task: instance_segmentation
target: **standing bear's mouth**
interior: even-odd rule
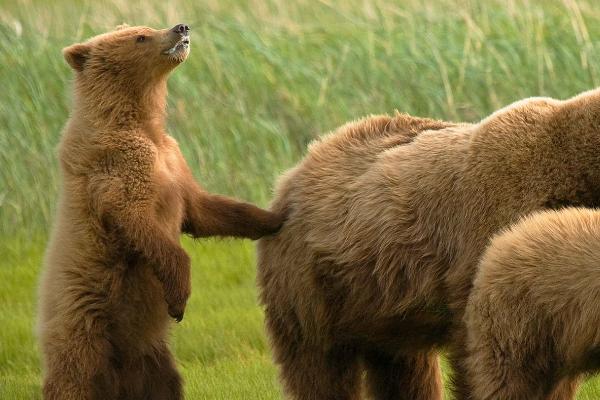
[[[168,55],[172,55],[179,52],[188,52],[189,50],[190,44],[190,40],[189,36],[184,36],[170,48],[164,51],[163,54]]]
[[[175,34],[178,40],[168,48],[162,52],[163,55],[167,55],[172,60],[178,62],[184,61],[189,53],[190,45],[190,29],[188,25],[184,24],[179,24],[168,31],[171,36]]]

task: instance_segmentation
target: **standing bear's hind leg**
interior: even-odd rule
[[[174,359],[166,344],[158,346],[153,353],[144,355],[130,362],[130,364],[125,366],[123,373],[123,383],[119,399],[124,400],[179,400],[183,399],[182,379],[177,371]]]
[[[45,347],[47,374],[44,378],[42,393],[45,400],[100,400],[117,398],[119,390],[119,375],[112,362],[114,355],[113,347],[106,339],[99,337],[89,337],[84,341],[73,340],[67,343],[63,343],[59,346],[54,343]]]
[[[183,386],[181,376],[177,370],[174,358],[166,344],[163,348],[157,349],[154,355],[150,356],[149,365],[149,369],[146,375],[146,392],[147,396],[143,399],[154,400],[179,400],[183,399]]]

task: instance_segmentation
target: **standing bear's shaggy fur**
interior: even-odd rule
[[[178,241],[182,231],[196,237],[223,235],[255,238],[277,231],[282,217],[247,204],[205,192],[194,180],[174,140],[164,132],[167,75],[186,58],[189,50],[189,27],[179,24],[174,29],[156,30],[143,27],[123,28],[66,48],[63,55],[76,73],[74,106],[60,145],[60,160],[63,182],[57,216],[47,252],[40,290],[39,333],[45,366],[44,395],[45,399],[179,399],[182,395],[181,383],[166,341],[170,316],[180,321],[190,290],[190,260]]]
[[[600,366],[600,211],[574,208],[556,212],[542,212],[526,218],[503,233],[495,237],[487,249],[478,269],[465,314],[468,337],[468,356],[466,364],[474,400],[538,400],[546,399],[559,380],[576,378],[584,373],[598,371]]]
[[[439,400],[442,390],[436,349],[450,345],[457,398],[467,398],[464,376],[464,330],[462,316],[479,259],[493,234],[534,210],[574,205],[598,206],[600,197],[600,89],[563,101],[546,98],[531,98],[510,105],[476,124],[455,124],[415,118],[405,115],[372,117],[349,124],[312,144],[305,159],[280,179],[272,209],[288,216],[280,234],[258,242],[258,279],[273,351],[288,397],[299,399],[353,399],[359,397],[361,370],[366,368],[368,388],[375,399]],[[571,396],[576,384],[566,380],[555,392],[555,397]]]

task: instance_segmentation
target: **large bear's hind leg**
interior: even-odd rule
[[[371,352],[365,355],[365,365],[367,369],[367,378],[368,388],[374,400],[399,400],[403,399],[410,400],[434,400],[442,398],[442,383],[438,357],[435,352],[422,352],[393,358],[384,354]]]
[[[286,394],[297,400],[358,400],[360,396],[360,368],[354,353],[341,348],[325,352],[320,349],[310,348],[299,348],[279,358],[281,376],[284,382]]]
[[[287,313],[287,317],[292,318],[284,321],[281,315],[276,319],[274,313],[267,310],[267,325],[276,362],[279,366],[280,375],[287,398],[298,400],[358,400],[360,396],[360,367],[357,354],[354,349],[343,346],[319,346],[312,340],[303,338],[300,327],[291,313]]]

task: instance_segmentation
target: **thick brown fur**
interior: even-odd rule
[[[597,372],[600,368],[600,224],[600,212],[592,209],[571,208],[556,212],[541,212],[528,217],[493,239],[486,251],[479,267],[465,313],[465,320],[468,332],[466,369],[473,399],[534,400],[548,399],[560,381],[576,381],[587,373]]]
[[[47,252],[40,290],[38,328],[45,366],[44,397],[49,400],[126,399],[179,399],[182,395],[180,378],[166,342],[170,316],[180,321],[190,292],[190,260],[178,241],[182,231],[194,237],[218,235],[256,238],[276,231],[282,222],[281,217],[248,204],[205,192],[195,181],[175,141],[164,131],[166,83],[169,72],[187,57],[182,28],[158,30],[142,27],[126,27],[66,48],[63,55],[76,72],[74,106],[60,145],[60,161],[63,183],[56,219]],[[177,51],[165,53],[179,43]]]
[[[258,247],[258,279],[273,351],[287,395],[296,399],[357,399],[360,370],[365,366],[372,395],[378,399],[440,399],[442,390],[436,349],[447,345],[452,351],[455,390],[458,398],[467,398],[461,350],[464,334],[462,317],[478,261],[493,233],[535,210],[573,205],[600,206],[600,91],[592,91],[566,101],[543,98],[527,99],[508,106],[476,124],[454,124],[411,117],[406,115],[372,117],[348,124],[312,144],[305,159],[281,178],[272,207],[273,211],[287,213],[288,218],[279,235],[261,240]],[[565,382],[565,388],[573,388],[572,382]]]

